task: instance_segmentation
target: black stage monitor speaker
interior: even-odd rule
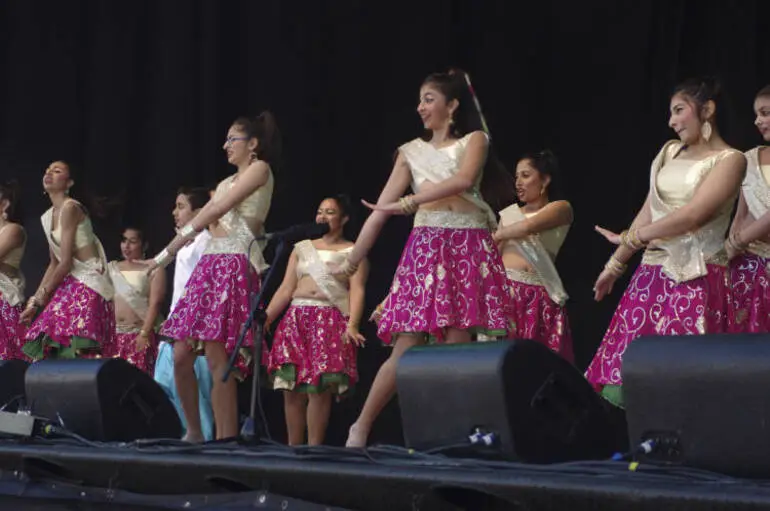
[[[642,337],[632,342],[625,353],[622,370],[624,399],[627,412],[630,441],[635,445],[650,439],[656,440],[656,447],[646,458],[677,463],[737,476],[770,478],[770,351],[770,335],[764,334]]]
[[[0,362],[0,410],[8,412],[17,412],[20,405],[25,405],[25,391],[24,384],[25,374],[29,365],[27,362],[20,360],[6,360]]]
[[[416,347],[407,351],[400,360],[397,370],[397,382],[404,434],[407,446],[421,451],[465,443],[476,429],[496,434],[500,454],[509,459],[537,463],[546,463],[579,459],[598,459],[611,457],[617,447],[608,405],[595,392],[576,368],[546,347],[532,340],[507,341]]]
[[[107,358],[84,360],[45,360],[32,365],[26,372],[26,389],[27,399],[34,415],[48,419],[70,431],[91,440],[106,441],[129,441],[145,438],[181,438],[181,423],[174,407],[161,387],[147,374],[124,360]]]

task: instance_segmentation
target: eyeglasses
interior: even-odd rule
[[[249,140],[249,137],[227,137],[225,143],[227,145],[232,145],[233,142],[240,141],[244,141]]]

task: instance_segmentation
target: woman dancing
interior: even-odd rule
[[[492,171],[496,162],[494,158],[488,158],[489,140],[483,129],[485,124],[466,73],[434,74],[426,78],[420,90],[418,112],[428,135],[400,146],[391,175],[376,204],[363,203],[374,211],[366,221],[354,247],[338,272],[353,276],[371,247],[388,217],[394,214],[416,214],[414,226],[403,252],[389,294],[383,303],[377,334],[386,343],[394,343],[390,357],[380,368],[360,415],[350,429],[347,447],[365,446],[373,422],[395,392],[395,367],[404,351],[433,337],[439,342],[454,343],[470,342],[472,333],[496,336],[505,335],[511,300],[502,260],[490,232],[496,228],[496,217],[480,193],[495,175]],[[411,183],[415,194],[401,197]]]
[[[642,260],[622,297],[600,346],[585,375],[610,402],[622,407],[621,376],[622,357],[629,343],[642,335],[673,335],[719,333],[727,330],[728,293],[726,269],[727,259],[723,248],[724,238],[746,168],[746,160],[742,154],[725,143],[719,132],[719,84],[709,80],[689,80],[677,87],[671,97],[669,125],[681,139],[666,142],[652,164],[649,196],[629,229],[619,235],[597,226],[596,230],[618,247],[599,276],[594,287],[596,300],[600,300],[609,293],[634,252],[646,247]]]
[[[170,311],[174,310],[194,269],[204,252],[211,237],[208,229],[203,229],[196,237],[180,248],[175,260],[173,282],[173,291]],[[194,373],[198,390],[199,421],[203,438],[208,441],[214,439],[214,422],[211,402],[212,378],[205,356],[198,356],[194,363]],[[183,428],[187,431],[187,423],[180,399],[176,389],[174,374],[174,361],[173,346],[165,341],[160,341],[157,362],[155,366],[154,378],[166,392],[176,408],[182,422]],[[176,229],[180,229],[192,220],[209,200],[211,195],[208,189],[183,187],[178,192],[172,214],[175,222]]]
[[[728,238],[725,242],[726,252],[731,259],[730,268],[731,279],[730,293],[733,309],[729,322],[730,332],[770,333],[770,285],[768,271],[770,260],[770,151],[767,146],[760,146],[746,152],[747,168],[737,212]],[[754,102],[754,108],[756,115],[755,124],[766,142],[770,141],[770,84],[759,91]]]
[[[24,358],[21,350],[24,333],[24,329],[19,320],[22,310],[25,282],[20,266],[24,253],[26,242],[26,233],[22,226],[22,216],[19,211],[19,190],[18,185],[14,180],[0,185],[0,360],[7,360]]]
[[[22,349],[30,359],[92,357],[101,355],[110,356],[115,341],[115,315],[113,301],[114,289],[108,273],[106,257],[101,243],[94,233],[88,212],[82,204],[69,197],[69,190],[74,184],[71,166],[62,161],[53,161],[45,171],[43,186],[53,205],[41,217],[49,247],[50,263],[37,290],[29,300],[20,320],[23,324],[34,320],[26,334],[26,343]]]
[[[121,243],[122,261],[112,261],[109,265],[110,274],[115,290],[116,336],[113,356],[127,360],[149,374],[153,373],[157,351],[156,324],[160,317],[160,312],[166,292],[166,280],[165,271],[156,271],[151,280],[146,271],[146,266],[139,261],[145,259],[146,245],[143,232],[135,227],[129,227],[124,230]]]
[[[259,272],[266,268],[260,245],[252,246],[254,237],[264,232],[264,222],[269,210],[273,188],[273,174],[271,167],[280,155],[280,136],[272,114],[264,112],[256,118],[238,118],[230,128],[223,147],[229,163],[237,168],[237,172],[220,182],[213,197],[154,260],[149,270],[166,265],[184,245],[210,224],[217,223],[210,230],[212,237],[188,282],[175,308],[161,329],[161,335],[180,342],[174,342],[176,384],[188,426],[185,438],[189,441],[203,441],[198,409],[198,390],[193,367],[196,355],[204,351],[213,377],[212,402],[218,439],[235,437],[238,432],[238,422],[235,377],[222,382],[228,363],[229,354],[233,352],[241,329],[250,312],[251,301],[260,287]],[[245,349],[238,357],[237,369],[243,378],[249,373],[249,358]],[[247,348],[253,344],[253,331],[248,331],[242,347]]]
[[[501,211],[501,224],[494,236],[495,242],[502,243],[503,260],[509,280],[514,303],[513,314],[513,327],[508,334],[509,338],[532,339],[544,344],[567,360],[573,362],[572,340],[565,305],[568,298],[554,263],[574,218],[571,206],[566,200],[555,200],[554,190],[558,190],[555,182],[558,166],[555,156],[549,150],[521,158],[516,166],[516,189],[518,200],[524,205],[520,208],[515,204]]]
[[[290,257],[283,282],[266,309],[268,325],[291,303],[275,332],[268,367],[275,389],[288,390],[284,394],[284,405],[289,445],[303,444],[307,428],[309,445],[319,445],[323,443],[329,418],[333,394],[343,394],[352,388],[357,381],[356,348],[365,341],[358,329],[363,311],[367,266],[364,260],[347,283],[340,282],[330,272],[327,265],[331,263],[341,264],[354,245],[344,238],[343,229],[348,220],[350,207],[346,198],[339,197],[323,199],[316,215],[316,223],[329,224],[330,231],[320,239],[302,241],[296,244]]]

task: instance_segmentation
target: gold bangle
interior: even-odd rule
[[[399,198],[399,203],[404,214],[409,215],[413,214],[417,211],[419,207],[414,200],[412,195],[409,195]]]
[[[634,251],[636,251],[646,246],[646,243],[642,242],[638,235],[637,229],[633,229],[625,230],[620,234],[621,244]]]
[[[619,276],[623,274],[627,268],[626,264],[620,262],[613,254],[609,259],[605,265],[605,269]]]
[[[140,329],[138,336],[139,336],[143,337],[148,338],[149,336],[147,331],[143,329]]]
[[[400,197],[402,198],[399,198],[399,202],[402,212],[406,215],[408,215],[408,206],[404,197]]]
[[[639,229],[633,229],[630,231],[633,237],[633,241],[634,245],[638,248],[643,248],[647,246],[647,243],[642,241],[639,235],[638,230]]]

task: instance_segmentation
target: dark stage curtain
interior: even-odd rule
[[[667,126],[669,90],[680,79],[695,74],[717,74],[725,81],[733,114],[725,137],[744,151],[761,141],[752,126],[752,99],[759,87],[770,82],[770,50],[764,25],[770,17],[768,1],[617,0],[512,2],[464,1],[394,3],[340,0],[320,2],[210,0],[164,1],[149,0],[89,1],[4,0],[0,6],[0,175],[22,181],[29,239],[24,268],[33,291],[46,265],[47,252],[38,217],[48,205],[41,189],[42,173],[49,160],[65,158],[76,164],[78,183],[97,193],[128,198],[123,211],[97,223],[98,232],[111,256],[117,256],[120,223],[137,221],[147,227],[154,251],[172,238],[171,208],[177,186],[212,184],[231,172],[221,150],[229,123],[239,115],[272,109],[284,134],[285,158],[276,175],[277,188],[268,222],[269,231],[312,219],[318,202],[327,194],[344,192],[373,201],[388,176],[395,148],[421,132],[415,110],[421,78],[433,71],[459,65],[471,73],[501,158],[512,169],[519,154],[548,147],[558,155],[577,218],[558,262],[571,300],[569,307],[580,367],[585,367],[602,336],[623,287],[599,305],[592,300],[592,285],[612,249],[592,228],[595,223],[620,230],[629,224],[647,193],[649,164],[663,142],[674,136]],[[385,294],[410,225],[405,218],[392,219],[371,254],[373,269],[366,298],[370,310]],[[329,440],[339,442],[360,406],[375,370],[387,353],[368,327],[369,346],[360,352],[362,383],[358,396],[335,408]],[[374,440],[393,440],[398,411],[391,406],[375,431]]]

